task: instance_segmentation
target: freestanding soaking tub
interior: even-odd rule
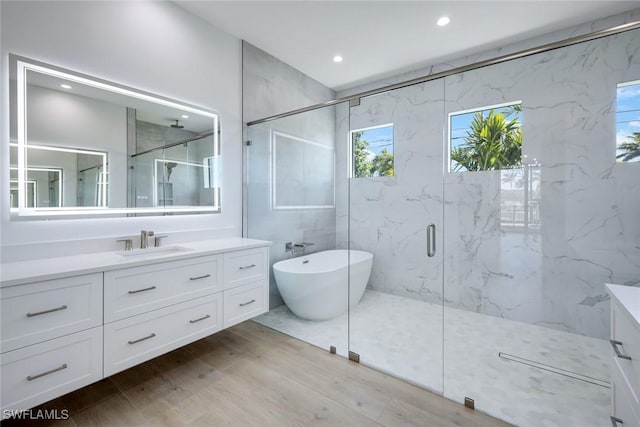
[[[298,317],[309,320],[326,320],[339,316],[347,311],[348,306],[353,307],[358,304],[364,293],[371,271],[373,255],[364,251],[350,250],[328,250],[309,255],[285,260],[275,263],[273,267],[277,287],[284,301],[291,311]]]

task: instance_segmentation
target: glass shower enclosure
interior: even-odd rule
[[[282,283],[278,286],[274,271],[278,262],[296,258],[303,262],[308,254],[348,248],[348,189],[346,176],[338,170],[346,169],[345,156],[340,156],[337,151],[343,144],[339,143],[339,130],[348,127],[348,102],[248,127],[248,143],[245,147],[245,237],[273,241],[270,251],[270,312],[258,319],[260,323],[346,357],[349,350],[348,335],[349,271],[346,257],[340,257],[341,267],[322,267],[320,262],[308,261],[308,271],[335,270],[335,286],[325,280],[321,280],[306,288],[282,289]],[[323,301],[326,308],[313,313],[296,307],[298,300]]]
[[[271,264],[290,259],[314,266],[313,252],[344,249],[349,267],[345,284],[325,283],[342,287],[341,294],[351,302],[345,313],[335,318],[310,320],[288,308],[287,298],[314,298],[319,292],[303,277],[295,294],[281,295],[271,268],[271,311],[257,319],[260,323],[382,371],[519,426],[608,425],[610,409],[609,305],[605,282],[637,286],[639,266],[640,157],[630,151],[640,114],[640,30],[632,30],[367,96],[361,98],[249,126],[245,158],[245,236],[273,241]],[[373,255],[365,292],[355,292],[361,273],[356,266],[356,250]]]

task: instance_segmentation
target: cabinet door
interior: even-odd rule
[[[104,322],[108,323],[192,299],[205,296],[222,290],[221,269],[222,255],[197,257],[189,259],[111,271],[105,273],[105,290],[104,301],[105,307]]]
[[[268,281],[264,280],[260,280],[255,282],[229,290],[225,290],[224,295],[224,327],[226,328],[259,315],[268,311]]]
[[[268,277],[268,248],[259,248],[257,249],[230,252],[224,254],[224,269],[225,289],[233,288]]]
[[[24,410],[102,379],[103,341],[102,326],[5,353],[1,355],[1,388],[0,403],[3,410]]]
[[[629,386],[631,394],[629,397],[639,413],[640,411],[640,327],[637,323],[617,301],[613,298],[612,303],[612,338],[615,344],[615,348],[612,348],[612,356]]]
[[[637,412],[638,408],[635,407],[633,393],[630,389],[628,383],[620,369],[618,362],[614,360],[612,364],[612,380],[613,402],[613,417],[614,417],[622,421],[617,423],[622,427],[640,427],[640,419]]]
[[[105,344],[104,366],[105,376],[111,375],[216,332],[222,328],[222,294],[218,293],[143,314],[114,322],[105,325],[104,338]]]
[[[22,347],[101,325],[102,321],[102,272],[10,287],[0,289],[0,304],[2,340],[2,352],[10,351]]]

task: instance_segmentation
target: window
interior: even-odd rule
[[[383,125],[353,130],[350,133],[352,160],[352,167],[350,172],[350,176],[355,178],[374,177],[387,177],[394,176],[394,155],[393,132],[393,123]]]
[[[616,111],[616,159],[621,162],[640,162],[640,81],[634,81],[632,82],[622,83],[618,84],[617,90]]]
[[[449,113],[449,171],[454,172],[495,170],[515,168],[521,165],[522,146],[521,101],[510,103],[483,107],[476,109]]]

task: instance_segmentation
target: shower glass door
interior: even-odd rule
[[[335,130],[345,126],[348,130],[348,105],[344,103],[249,126],[244,151],[245,163],[244,235],[249,238],[268,240],[273,243],[270,249],[270,311],[254,320],[259,323],[344,357],[348,355],[348,264],[347,246],[348,224],[347,183],[345,175],[337,172],[337,167],[345,160],[337,158],[336,149],[339,137]],[[298,274],[284,275],[280,276],[278,271],[290,271]]]
[[[444,240],[444,396],[462,403],[468,397],[477,409],[519,426],[610,426],[610,394],[609,303],[604,283],[636,283],[640,254],[637,248],[640,168],[638,163],[616,161],[628,121],[619,114],[630,105],[640,105],[640,92],[621,89],[640,79],[640,56],[629,54],[640,46],[640,33],[636,30],[454,75],[445,79],[445,111]]]
[[[338,167],[338,174],[347,177],[349,184],[349,225],[348,247],[352,250],[350,276],[349,348],[353,357],[364,364],[433,391],[442,391],[442,203],[442,172],[443,84],[441,80],[395,90],[363,98],[349,109],[349,120],[339,121],[338,153],[347,160]],[[367,282],[367,271],[357,250],[373,255],[371,272]]]

